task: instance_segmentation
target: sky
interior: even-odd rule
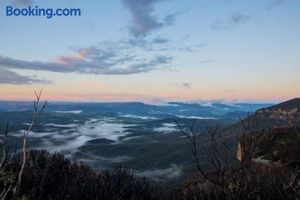
[[[53,101],[149,101],[153,102],[168,101],[209,101],[213,100],[228,101],[260,102],[281,101],[300,96],[300,0],[154,0],[22,0],[2,0],[0,6],[0,100],[29,100],[33,98],[34,90],[42,89],[45,97]],[[81,16],[69,16],[55,17],[48,19],[44,16],[5,16],[6,5],[16,8],[26,8],[31,5],[41,8],[81,8]]]

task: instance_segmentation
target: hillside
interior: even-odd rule
[[[277,108],[286,109],[293,109],[297,108],[299,113],[300,111],[300,98],[295,98],[284,102],[271,106],[268,108],[265,109],[279,109]],[[264,110],[263,108],[262,110]]]
[[[254,159],[284,163],[299,163],[300,157],[300,132],[299,128],[300,124],[300,98],[294,98],[296,99],[289,100],[273,106],[257,110],[254,114],[225,129],[225,134],[230,142],[234,144],[231,148],[236,148],[239,142],[244,143],[252,143],[246,147],[242,143],[243,149],[248,147],[254,148],[252,158]]]
[[[241,134],[245,132],[250,132],[257,131],[265,129],[265,130],[274,128],[291,127],[300,127],[300,98],[295,98],[266,108],[258,109],[255,113],[244,118],[241,118],[240,121],[235,124],[224,129],[224,134],[228,137],[237,137]]]
[[[202,149],[208,149],[214,157],[203,160],[203,156],[197,156],[201,163],[197,166],[200,175],[192,177],[183,187],[183,195],[182,199],[280,199],[299,199],[300,191],[299,169],[300,159],[300,139],[299,118],[300,99],[294,99],[270,107],[261,109],[231,126],[222,130],[228,145],[222,143],[212,142],[210,146],[205,143],[198,144],[197,147],[200,152],[206,152]],[[224,162],[225,156],[218,157],[219,153],[228,148],[230,148],[230,156],[236,156],[240,163],[231,162],[230,167]],[[213,160],[211,167],[203,174],[200,168],[204,169],[203,161],[208,161]],[[203,141],[204,135],[198,137]],[[224,168],[217,168],[222,165]]]
[[[255,117],[257,117],[261,123],[267,123],[265,124],[268,128],[270,123],[271,126],[278,126],[276,127],[283,126],[294,126],[299,127],[300,125],[300,98],[297,98],[290,100],[270,107],[258,110],[255,114]]]
[[[253,157],[258,157],[267,160],[283,163],[300,163],[300,130],[291,128],[274,128],[276,129],[271,129],[267,131],[255,133],[254,135],[255,147],[255,151]]]

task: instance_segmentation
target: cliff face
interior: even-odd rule
[[[289,163],[300,162],[300,98],[297,98],[266,108],[258,110],[256,113],[243,120],[231,129],[240,135],[240,141],[244,141],[245,144],[241,143],[238,143],[236,156],[239,161],[243,160],[246,154],[243,150],[248,151],[250,147],[253,151],[250,160],[267,161],[279,163]],[[241,140],[242,136],[248,140]],[[247,130],[243,129],[246,125]]]
[[[272,123],[276,126],[281,125],[282,127],[285,123],[286,126],[294,126],[299,127],[300,125],[300,98],[296,98],[279,104],[271,107],[258,110],[255,114],[260,120],[269,121],[274,122]]]

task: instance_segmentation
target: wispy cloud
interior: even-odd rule
[[[92,74],[96,75],[100,74],[105,75],[126,75],[150,72],[156,70],[171,70],[170,63],[174,64],[172,54],[175,51],[181,52],[194,51],[195,49],[203,47],[205,45],[190,45],[177,42],[172,42],[170,39],[160,36],[144,38],[139,38],[131,40],[103,41],[97,45],[85,47],[70,47],[71,53],[72,54],[59,56],[49,61],[32,61],[8,57],[0,55],[0,69],[8,71],[12,73],[12,69],[30,70],[56,72],[61,73],[67,73]],[[17,84],[24,83],[47,83],[47,81],[37,79],[33,77],[19,77],[19,81],[11,75],[11,80]],[[185,88],[191,87],[191,85],[186,84]],[[15,74],[16,77],[19,74]]]
[[[4,57],[0,55],[0,68],[13,69],[20,69],[35,70],[57,72],[65,73],[74,72],[88,74],[100,74],[121,75],[141,73],[164,68],[165,65],[171,62],[172,57],[165,55],[156,55],[154,54],[143,56],[132,49],[128,50],[128,44],[116,43],[109,42],[111,43],[103,43],[99,46],[92,46],[84,48],[72,48],[74,54],[70,56],[61,56],[57,58],[52,62],[32,61],[20,60],[8,57]]]
[[[192,87],[192,83],[182,83],[182,87],[189,89],[193,88]]]
[[[206,60],[201,60],[197,63],[200,64],[206,64],[215,62],[215,60],[209,59],[204,59]]]
[[[268,0],[267,3],[266,7],[267,9],[271,9],[279,6],[287,2],[290,2],[295,1],[293,2],[297,1],[300,2],[299,0]]]
[[[160,29],[160,28],[174,24],[175,18],[178,13],[174,13],[166,16],[162,19],[158,19],[158,18],[154,13],[154,5],[160,2],[167,1],[165,0],[121,0],[124,6],[129,10],[131,17],[131,22],[129,26],[129,30],[131,34],[135,37],[142,37],[146,36],[153,31]]]
[[[267,6],[268,9],[270,9],[278,6],[285,2],[287,0],[269,0]]]
[[[185,42],[181,41],[173,41],[165,37],[163,37],[157,36],[159,37],[149,38],[137,38],[131,39],[127,41],[122,41],[123,44],[128,44],[128,48],[137,47],[142,49],[146,51],[154,51],[162,53],[178,51],[179,52],[193,52],[198,49],[207,46],[204,44],[189,44]]]
[[[167,38],[161,37],[157,37],[152,39],[152,43],[157,44],[164,44],[169,42],[169,39]]]
[[[23,76],[16,73],[15,72],[0,68],[0,84],[11,84],[18,85],[25,84],[42,83],[49,83],[49,81],[40,79],[38,79],[33,76],[27,77],[29,76]]]
[[[227,19],[223,20],[216,21],[211,25],[212,29],[220,31],[221,30],[231,30],[246,23],[250,20],[250,17],[247,15],[240,13],[237,12],[230,15]]]
[[[192,89],[193,85],[194,84],[187,82],[183,82],[185,83],[174,83],[169,86],[174,87],[186,89]]]

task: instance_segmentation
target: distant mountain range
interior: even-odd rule
[[[152,105],[144,103],[138,102],[125,102],[91,103],[68,103],[50,102],[47,108],[47,112],[70,112],[74,111],[79,112],[79,111],[86,112],[109,112],[116,113],[124,115],[137,115],[143,117],[153,117],[164,118],[173,116],[177,117],[188,118],[230,118],[234,117],[235,118],[246,114],[247,113],[252,113],[259,109],[264,107],[271,106],[271,104],[261,104],[239,103],[234,104],[214,103],[206,104],[192,103],[174,102],[170,102],[160,105]],[[0,112],[23,111],[28,111],[32,110],[32,102],[1,101],[0,102]]]

